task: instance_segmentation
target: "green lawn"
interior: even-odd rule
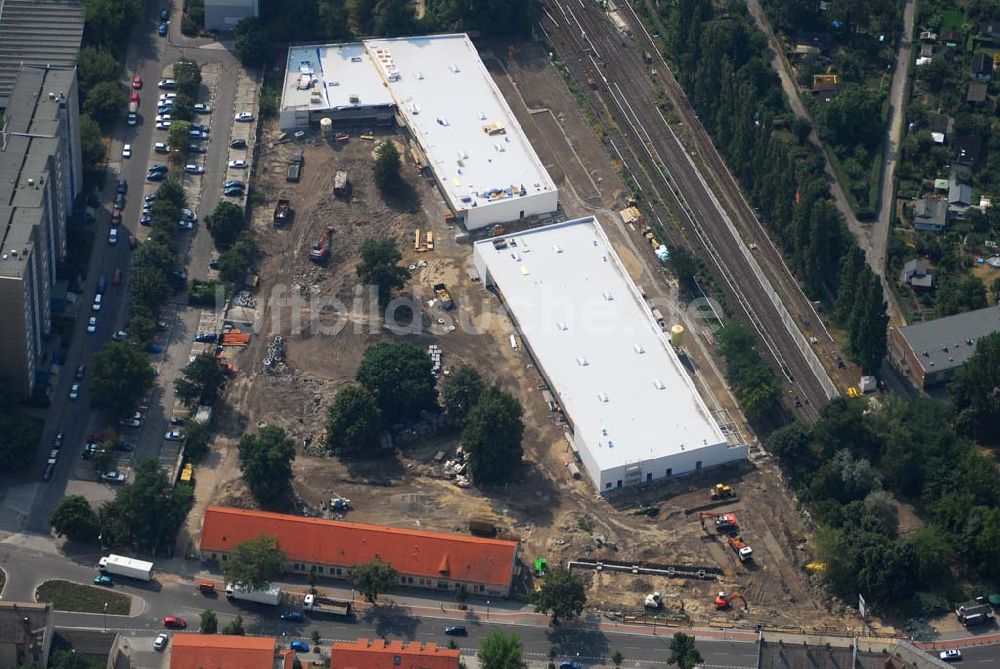
[[[102,587],[96,587],[58,580],[50,580],[39,586],[36,592],[36,599],[40,602],[50,602],[55,610],[94,613],[102,613],[107,602],[107,613],[115,615],[128,615],[130,608],[130,597]]]
[[[942,10],[941,35],[947,34],[952,29],[960,31],[965,21],[965,13],[956,9]]]

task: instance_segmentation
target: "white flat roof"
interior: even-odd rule
[[[721,444],[727,441],[678,358],[597,222],[590,217],[476,242],[476,252],[498,289],[574,426],[601,470]],[[496,250],[496,240],[507,241],[507,248]]]
[[[455,211],[507,201],[518,196],[557,191],[555,186],[466,34],[454,34],[390,39],[375,39],[358,43],[289,48],[282,108],[336,109],[394,104],[420,145]],[[298,90],[305,77],[316,81],[310,89]]]
[[[364,44],[360,42],[312,46],[293,46],[289,48],[282,101],[282,109],[307,108],[313,110],[343,109],[354,107],[391,106],[395,102],[384,85],[374,64],[367,55]]]

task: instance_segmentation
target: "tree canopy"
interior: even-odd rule
[[[221,634],[226,635],[245,636],[246,634],[242,616],[238,614],[235,619],[226,624],[221,630]]]
[[[376,157],[373,167],[373,173],[376,185],[383,194],[387,195],[397,188],[401,178],[401,162],[399,153],[393,141],[383,141],[376,150]]]
[[[975,350],[972,356],[956,373],[949,388],[957,413],[957,424],[964,433],[991,445],[1000,444],[1000,333],[993,333],[977,339]]]
[[[217,359],[211,351],[206,351],[197,356],[181,370],[181,374],[174,382],[176,397],[188,408],[199,404],[212,405],[218,397],[222,386],[226,378],[224,363]]]
[[[87,93],[83,105],[83,111],[99,123],[102,128],[108,129],[117,121],[126,105],[126,99],[124,91],[120,83],[116,81],[103,81],[94,85]]]
[[[151,388],[155,378],[155,374],[145,353],[132,343],[112,341],[104,345],[92,358],[92,375],[91,386],[94,405],[106,411],[115,420],[131,416],[136,410],[146,391]]]
[[[239,444],[239,463],[244,480],[257,501],[263,504],[270,504],[278,501],[290,492],[292,473],[291,465],[295,458],[295,450],[293,442],[287,438],[283,429],[275,426],[265,426],[258,435],[245,434]]]
[[[448,414],[457,422],[461,423],[472,409],[478,402],[484,389],[484,383],[477,369],[469,365],[463,365],[443,379],[441,386],[441,395],[444,406]]]
[[[24,412],[12,401],[7,393],[0,388],[0,471],[16,470],[31,465],[43,432],[43,422]]]
[[[479,484],[493,484],[508,480],[517,470],[523,456],[522,438],[524,429],[520,402],[513,396],[494,386],[483,391],[465,419],[462,435],[462,444],[469,457],[469,466],[473,481]]]
[[[357,277],[366,284],[376,288],[380,305],[385,306],[389,301],[393,289],[400,289],[405,285],[405,281],[410,278],[410,272],[406,267],[399,265],[402,256],[394,240],[369,238],[361,244],[360,252],[361,261],[356,270]]]
[[[356,384],[349,384],[339,390],[327,410],[326,425],[328,444],[331,449],[341,449],[362,453],[373,446],[381,423],[381,412],[373,394],[366,387]]]
[[[124,50],[122,45],[128,43],[128,34],[131,27],[142,14],[142,0],[88,0],[84,3],[85,17],[85,31],[89,43],[99,44],[112,49]]]
[[[99,515],[104,545],[121,545],[153,552],[172,549],[177,534],[193,504],[193,490],[188,486],[172,486],[157,459],[152,457],[140,460],[134,469],[135,481],[119,488],[114,500],[101,507]]]
[[[416,420],[422,411],[434,411],[438,408],[437,399],[436,381],[432,373],[432,364],[426,352],[404,341],[380,342],[367,348],[356,372],[356,380],[369,390],[375,398],[385,421]]]
[[[585,588],[582,580],[568,569],[559,566],[551,569],[547,572],[538,589],[531,596],[531,601],[539,613],[550,613],[553,624],[557,624],[561,620],[571,620],[581,613],[586,603],[586,597]]]
[[[238,57],[243,64],[249,66],[259,66],[266,62],[270,49],[270,44],[266,34],[261,25],[259,19],[253,16],[247,16],[238,23],[234,32],[234,43]]]
[[[669,647],[671,652],[668,660],[668,664],[674,664],[678,665],[679,669],[694,669],[695,666],[703,662],[703,658],[695,646],[695,637],[686,634],[682,632],[676,632],[672,638]]]
[[[181,60],[174,64],[173,72],[178,96],[182,94],[193,100],[198,99],[202,81],[202,77],[199,65],[191,61]]]
[[[85,497],[77,495],[62,497],[53,512],[50,521],[53,528],[59,536],[64,536],[71,541],[86,542],[93,542],[97,540],[99,529],[99,517]]]
[[[282,575],[287,557],[286,553],[280,548],[276,537],[261,535],[254,539],[238,543],[221,566],[228,582],[248,589],[266,589]]]
[[[247,227],[243,210],[239,205],[226,201],[220,201],[212,213],[205,218],[205,222],[218,250],[225,251],[233,245],[239,236]]]
[[[78,75],[78,83],[81,91],[89,91],[101,82],[114,82],[120,79],[122,72],[122,65],[111,51],[99,46],[86,46],[81,48],[77,57]]]
[[[377,558],[357,565],[350,570],[350,581],[352,585],[368,602],[375,604],[379,596],[389,590],[396,584],[398,577],[398,571],[390,564]]]
[[[498,631],[484,637],[477,652],[477,658],[482,669],[523,669],[527,666],[523,658],[523,650],[521,640],[516,634]]]
[[[216,614],[212,611],[206,608],[200,615],[199,633],[204,634],[215,634],[218,630],[218,620]]]

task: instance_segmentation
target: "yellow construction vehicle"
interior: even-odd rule
[[[719,483],[711,488],[711,499],[717,500],[735,497],[736,495],[734,488],[727,484]]]

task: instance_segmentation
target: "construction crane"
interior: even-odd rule
[[[730,485],[722,483],[718,483],[711,488],[711,500],[718,500],[736,497],[735,489]]]
[[[718,593],[718,594],[714,601],[715,606],[717,610],[727,610],[731,608],[737,600],[742,601],[744,610],[748,610],[749,606],[743,594],[737,593],[728,594],[723,591]]]
[[[703,530],[707,531],[705,519],[709,518],[713,519],[714,525],[717,532],[726,534],[738,531],[738,523],[736,515],[732,513],[718,514],[710,512],[700,512],[698,515]]]

